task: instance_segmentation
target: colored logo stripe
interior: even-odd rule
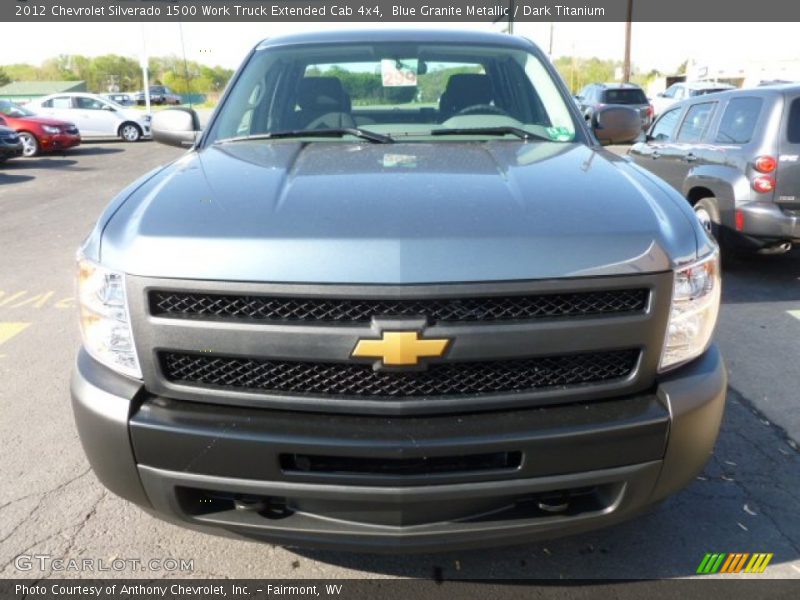
[[[746,573],[760,573],[764,571],[771,560],[773,553],[758,553],[753,555],[745,570]]]
[[[755,553],[751,555],[750,553],[706,553],[696,571],[699,574],[732,573],[740,573],[744,567],[744,573],[763,573],[773,556],[773,553]]]
[[[726,555],[725,553],[707,553],[698,567],[696,572],[700,574],[709,574],[716,573],[720,567]]]

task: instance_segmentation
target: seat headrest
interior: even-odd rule
[[[349,98],[345,92],[339,79],[335,77],[305,77],[299,81],[297,93],[297,105],[303,110],[326,110],[334,112],[340,111],[349,112]]]
[[[448,80],[445,90],[440,99],[440,110],[448,114],[452,114],[470,106],[491,104],[492,98],[491,82],[488,76],[484,74],[461,73],[452,75]]]

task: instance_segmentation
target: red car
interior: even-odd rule
[[[0,124],[16,130],[23,143],[23,156],[31,157],[41,153],[62,150],[77,146],[82,142],[78,129],[73,123],[36,115],[30,111],[12,102],[5,100],[0,100]]]

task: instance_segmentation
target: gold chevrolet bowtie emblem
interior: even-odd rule
[[[421,357],[438,357],[442,356],[450,340],[446,339],[420,339],[417,331],[395,331],[393,332],[384,332],[380,340],[365,339],[359,340],[353,351],[352,356],[360,358],[380,358],[385,366],[412,366],[417,365]]]

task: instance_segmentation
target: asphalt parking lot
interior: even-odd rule
[[[56,558],[193,560],[193,570],[185,572],[157,571],[85,572],[83,576],[307,578],[417,577],[454,578],[643,578],[692,576],[705,552],[772,552],[775,557],[762,577],[800,578],[800,413],[798,406],[800,339],[800,250],[783,256],[725,262],[722,313],[717,336],[730,372],[730,389],[722,432],[708,466],[692,485],[646,515],[617,527],[584,535],[506,549],[417,556],[377,556],[293,550],[191,532],[160,521],[105,491],[88,467],[73,424],[68,391],[69,375],[78,342],[73,285],[74,252],[109,199],[137,176],[180,155],[182,151],[148,142],[133,144],[110,142],[84,145],[66,155],[11,161],[0,169],[0,434],[5,445],[0,457],[0,569],[1,577],[78,576],[74,573],[18,569],[18,555],[47,555]]]

